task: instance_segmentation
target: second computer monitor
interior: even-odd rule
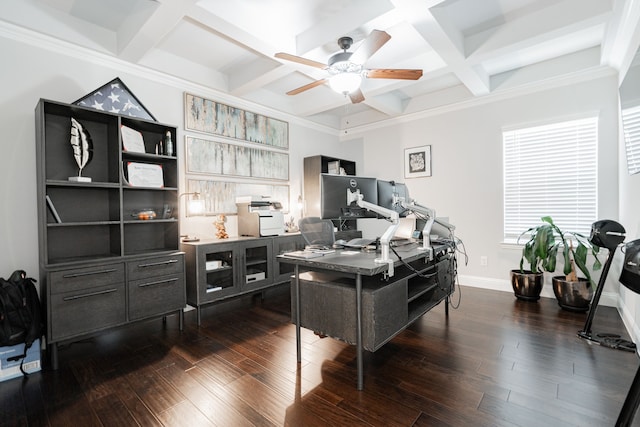
[[[399,183],[392,181],[377,180],[377,197],[379,206],[398,212],[401,217],[407,216],[409,212],[404,209],[399,203],[394,203],[394,195],[402,199],[407,202],[409,201],[409,194],[407,186],[403,183]]]

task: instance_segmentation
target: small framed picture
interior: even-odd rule
[[[127,162],[127,172],[128,174],[127,179],[130,186],[137,187],[164,188],[162,165],[145,163],[131,162]]]
[[[128,152],[141,153],[145,153],[145,147],[143,138],[142,133],[126,126],[121,124],[121,132],[123,147],[124,151]]]
[[[425,145],[425,146],[409,148],[405,149],[405,178],[409,178],[426,177],[431,176],[431,145]]]

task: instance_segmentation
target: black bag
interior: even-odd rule
[[[35,340],[39,339],[43,334],[43,325],[40,301],[34,284],[35,280],[27,276],[24,270],[16,270],[7,281],[0,277],[0,346],[13,346],[24,342],[24,351],[22,355],[11,357],[9,361],[22,360],[20,368],[23,374],[27,375],[22,366],[28,350]]]

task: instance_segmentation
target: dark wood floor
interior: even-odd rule
[[[89,426],[93,425],[240,426],[341,426],[613,426],[639,363],[636,354],[589,344],[575,336],[584,324],[585,315],[561,310],[554,299],[544,299],[536,303],[519,302],[509,293],[462,287],[460,306],[446,317],[442,303],[377,352],[365,354],[365,391],[357,392],[355,348],[330,338],[323,339],[303,329],[303,363],[297,368],[295,348],[295,328],[290,322],[290,307],[286,292],[268,296],[263,302],[244,300],[230,308],[205,308],[202,327],[196,327],[194,312],[187,312],[185,332],[179,333],[175,316],[169,318],[164,328],[160,319],[135,325],[61,348],[59,370],[34,373],[25,381],[18,379],[0,383],[0,412],[3,425]],[[594,323],[594,332],[625,332],[615,308],[599,307]],[[454,303],[461,294],[456,290]]]

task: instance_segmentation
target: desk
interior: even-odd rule
[[[447,303],[445,310],[448,316],[448,299],[454,288],[455,268],[455,252],[449,246],[435,246],[435,260],[429,261],[425,252],[414,249],[397,252],[402,261],[393,253],[395,275],[389,278],[384,275],[389,265],[375,263],[376,254],[372,252],[337,251],[318,258],[301,259],[278,255],[278,262],[294,264],[294,274],[292,290],[292,311],[296,325],[297,361],[301,363],[301,350],[300,327],[308,328],[328,336],[356,345],[357,363],[357,389],[363,390],[363,350],[375,351],[444,299]]]

